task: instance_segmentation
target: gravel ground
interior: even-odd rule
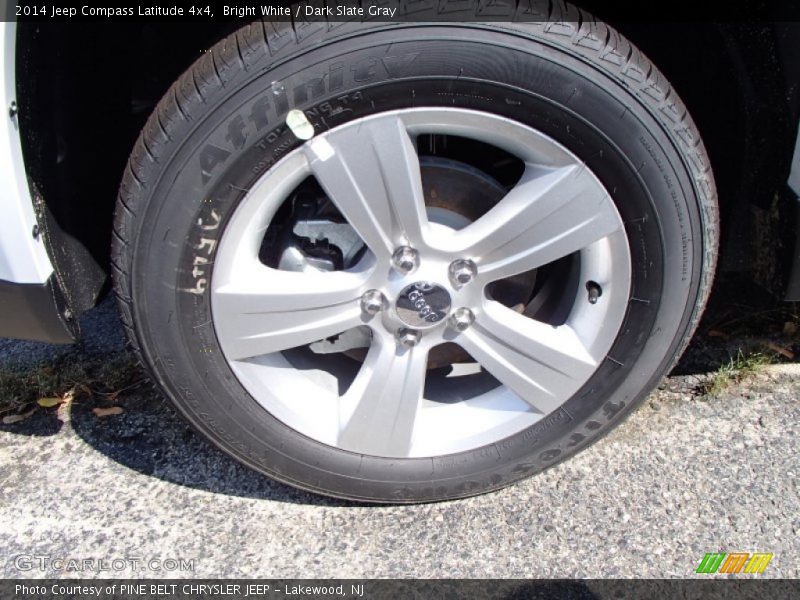
[[[251,473],[203,442],[152,392],[136,390],[119,397],[125,413],[100,419],[93,414],[89,400],[75,400],[67,410],[43,409],[21,423],[0,426],[0,549],[4,577],[83,576],[208,577],[691,577],[706,551],[772,552],[775,556],[762,577],[800,577],[800,455],[798,451],[800,364],[769,367],[715,398],[704,399],[695,392],[706,379],[703,375],[674,375],[620,428],[575,458],[503,491],[467,500],[419,506],[389,507],[359,506],[312,496]],[[0,361],[19,368],[69,355],[96,356],[124,351],[112,304],[106,302],[83,319],[87,337],[80,346],[56,348],[46,345],[0,340]],[[55,558],[159,560],[161,569],[132,570],[130,560],[123,571],[63,572],[27,564],[24,557],[34,555]],[[167,559],[190,561],[185,570],[170,570]]]

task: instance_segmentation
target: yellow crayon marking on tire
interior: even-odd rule
[[[305,140],[311,139],[314,135],[314,127],[307,119],[303,111],[297,109],[293,109],[286,114],[286,124],[298,139]]]

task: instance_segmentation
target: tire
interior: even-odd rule
[[[708,294],[715,266],[718,225],[715,186],[703,143],[682,102],[658,70],[616,31],[568,5],[554,2],[548,23],[312,24],[301,29],[290,24],[252,23],[218,43],[174,83],[148,121],[133,150],[121,184],[116,214],[112,258],[117,301],[131,343],[153,378],[191,424],[224,452],[266,475],[305,490],[358,501],[408,503],[459,498],[501,488],[559,462],[602,437],[642,401],[679,357],[696,325]],[[277,329],[246,336],[257,312],[227,298],[228,287],[252,255],[275,255],[281,237],[268,228],[263,247],[249,239],[258,207],[273,202],[268,224],[296,223],[284,215],[303,203],[268,200],[280,192],[295,160],[309,166],[337,208],[351,179],[336,176],[337,159],[370,177],[381,167],[384,183],[405,169],[408,147],[379,142],[401,122],[401,141],[417,119],[433,129],[437,119],[452,119],[448,131],[482,131],[506,152],[519,138],[546,157],[548,173],[568,173],[586,183],[580,194],[596,199],[611,233],[563,258],[553,251],[551,266],[536,267],[533,298],[550,284],[560,307],[568,297],[568,315],[539,311],[576,332],[592,366],[579,378],[570,372],[577,346],[563,349],[564,380],[557,366],[545,364],[545,410],[517,391],[536,386],[536,346],[514,346],[515,328],[495,329],[488,323],[522,323],[498,303],[499,291],[485,292],[476,282],[503,261],[467,264],[464,288],[426,268],[466,257],[450,253],[412,256],[408,275],[400,262],[386,263],[379,236],[365,239],[358,221],[345,217],[366,244],[358,264],[374,264],[405,284],[433,281],[449,293],[448,302],[419,287],[424,304],[403,313],[398,298],[411,292],[387,287],[373,308],[346,300],[371,335],[366,357],[352,348],[337,357],[374,368],[368,387],[381,371],[378,345],[394,360],[411,360],[418,347],[398,334],[398,350],[387,350],[400,321],[420,324],[422,340],[448,340],[491,363],[499,398],[522,398],[534,408],[484,435],[460,434],[461,420],[443,420],[433,436],[402,432],[404,410],[391,402],[415,384],[412,376],[396,378],[395,365],[381,388],[366,387],[384,406],[362,414],[357,403],[339,432],[342,444],[326,442],[330,424],[310,413],[329,410],[300,383],[299,362],[278,351],[269,359],[246,358],[242,344],[290,333],[306,344],[299,309],[323,294],[312,283],[306,296],[280,296],[302,276],[332,282],[357,275],[304,272],[275,277],[272,289],[255,276],[248,282],[278,308],[263,309]],[[485,177],[455,159],[425,156],[423,180],[468,181],[474,189],[514,189],[499,174]],[[406,217],[401,211],[382,214],[374,199],[366,201],[390,236]],[[516,217],[508,202],[492,214],[497,231],[513,229]],[[533,255],[534,227],[515,232],[516,240],[533,240],[521,251]],[[476,302],[461,325],[454,311],[466,297]],[[488,300],[505,316],[489,321]],[[583,281],[593,265],[606,275]],[[448,136],[450,152],[467,143]],[[462,16],[478,21],[477,4]],[[586,316],[586,333],[571,319]],[[464,417],[463,428],[473,427],[475,417]],[[460,226],[451,225],[447,235],[458,236]]]

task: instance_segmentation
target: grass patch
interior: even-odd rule
[[[63,398],[70,394],[80,393],[104,398],[113,402],[120,392],[136,387],[144,381],[144,376],[131,354],[124,354],[105,359],[98,358],[92,359],[82,356],[67,356],[59,359],[50,364],[44,364],[31,368],[10,368],[0,365],[0,415],[5,415],[24,412],[43,399]]]
[[[728,362],[721,365],[704,387],[702,391],[705,396],[718,396],[734,384],[739,383],[754,375],[773,362],[769,357],[761,353],[744,353],[740,348],[735,356],[730,358]]]

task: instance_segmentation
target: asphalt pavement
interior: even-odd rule
[[[198,438],[157,394],[142,385],[119,396],[122,413],[98,418],[91,399],[79,398],[66,407],[42,409],[19,423],[0,426],[0,563],[4,577],[429,577],[472,578],[561,577],[692,577],[705,552],[767,552],[775,554],[762,577],[800,577],[800,456],[798,452],[800,364],[770,367],[712,398],[698,393],[707,377],[696,374],[673,375],[617,430],[578,456],[533,478],[496,493],[465,500],[417,506],[364,506],[317,497],[273,482],[240,466]],[[126,352],[113,308],[109,301],[83,318],[87,337],[77,348],[0,340],[0,361],[18,368],[71,356],[117,355]]]

